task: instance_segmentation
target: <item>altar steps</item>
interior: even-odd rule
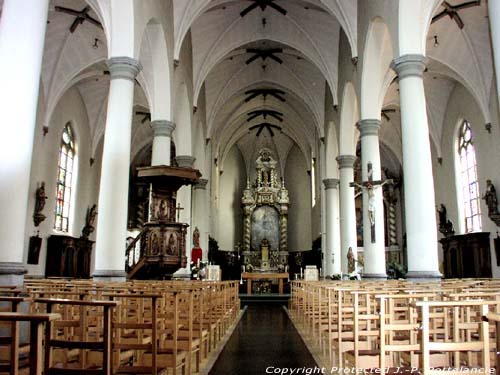
[[[250,295],[241,293],[239,294],[240,302],[242,307],[246,305],[253,304],[273,304],[287,306],[291,294],[283,294],[281,295],[277,293],[255,294]]]

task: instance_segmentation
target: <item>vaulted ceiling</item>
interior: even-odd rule
[[[284,158],[292,145],[296,145],[307,155],[314,151],[315,142],[325,136],[325,116],[339,101],[339,48],[343,37],[353,58],[358,55],[357,16],[357,2],[352,0],[275,0],[269,2],[286,11],[286,15],[271,6],[257,7],[244,11],[255,2],[247,0],[173,0],[173,60],[179,60],[187,42],[192,50],[190,77],[193,107],[204,106],[202,122],[205,128],[205,137],[216,141],[221,157],[235,145],[247,156],[259,144],[272,145]],[[61,7],[82,11],[89,5],[88,17],[101,21],[103,16],[96,13],[95,4],[106,0],[51,0],[48,20],[42,75],[45,125],[50,125],[51,113],[66,90],[73,87],[79,91],[87,109],[94,151],[98,146],[104,130],[109,77],[105,61],[108,56],[108,44],[104,30],[85,19],[72,33],[70,29],[76,17],[55,9]],[[488,122],[488,107],[493,75],[486,4],[483,0],[479,6],[457,10],[464,27],[460,28],[455,16],[445,15],[431,24],[427,39],[427,54],[430,60],[425,80],[431,136],[439,153],[444,113],[450,94],[457,83],[464,85],[473,95]],[[397,81],[388,89],[383,108],[396,110],[383,117],[382,141],[399,157],[401,153],[399,105]],[[153,136],[140,114],[134,117],[133,152],[138,152]],[[136,107],[148,111],[148,98],[141,86],[147,79],[145,71],[139,75],[135,98]],[[275,111],[282,114],[282,122],[272,116],[259,116],[249,119],[249,113],[257,110]],[[465,0],[450,0],[435,9],[434,16],[441,14],[446,7],[462,4]],[[279,90],[280,96],[258,94],[248,100],[253,90]],[[150,54],[144,53],[140,59],[151,59]]]

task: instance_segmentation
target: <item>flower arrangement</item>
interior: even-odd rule
[[[206,269],[205,269],[208,263],[198,260],[197,263],[191,261],[190,265],[191,273],[191,279],[194,280],[201,280],[206,277]]]

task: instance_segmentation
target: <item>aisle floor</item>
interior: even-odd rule
[[[238,325],[209,373],[211,375],[258,375],[284,373],[278,370],[289,369],[287,373],[291,373],[291,369],[304,369],[302,373],[306,373],[305,369],[313,368],[317,365],[309,352],[282,306],[275,304],[250,304]]]

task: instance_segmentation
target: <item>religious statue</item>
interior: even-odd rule
[[[175,255],[176,253],[176,248],[175,239],[173,235],[173,233],[171,233],[169,237],[167,248],[167,254],[170,255]]]
[[[191,251],[191,260],[197,264],[202,258],[202,250],[200,246],[200,232],[199,230],[196,226],[193,232],[193,247]]]
[[[446,208],[443,203],[442,205],[441,203],[439,210],[438,208],[439,222],[439,231],[446,237],[452,236],[455,233],[452,222],[448,219],[447,218],[447,212]]]
[[[499,214],[498,209],[498,203],[496,194],[496,190],[490,179],[487,179],[486,184],[487,184],[485,193],[482,198],[483,199],[484,199],[487,205],[488,209],[488,216],[490,217],[493,215],[497,215]]]
[[[45,183],[41,181],[41,185],[37,188],[36,193],[36,198],[34,212],[33,217],[35,226],[39,226],[39,224],[47,217],[41,213],[45,205],[46,199],[48,198],[45,193]]]
[[[82,231],[82,238],[88,238],[95,228],[94,225],[96,216],[97,216],[96,204],[95,204],[87,209],[85,226],[84,227]]]
[[[347,270],[348,274],[355,272],[355,261],[353,252],[352,247],[349,247],[347,255]]]
[[[200,233],[198,228],[196,226],[193,232],[193,247],[198,248],[200,247]]]

